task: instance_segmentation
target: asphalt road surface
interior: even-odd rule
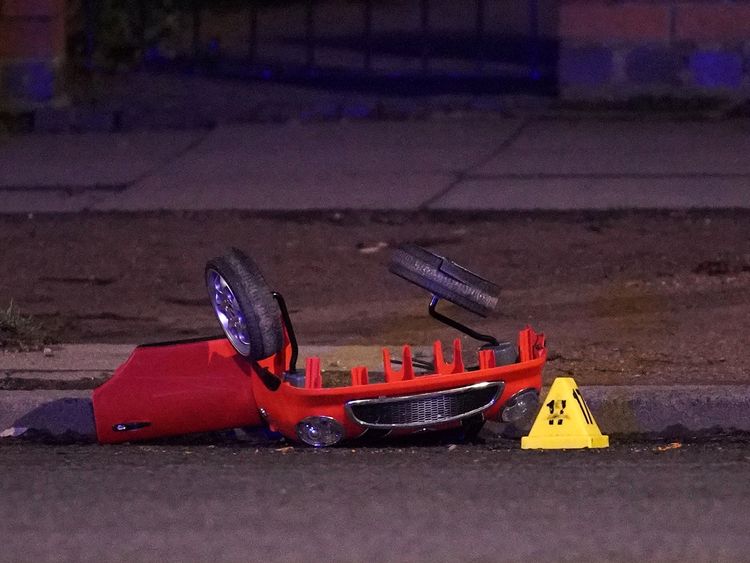
[[[479,445],[415,444],[387,448],[371,447],[319,450],[248,444],[174,444],[106,447],[91,445],[0,444],[0,561],[328,561],[376,561],[627,560],[736,561],[750,558],[750,448],[747,436],[725,436],[678,446],[652,442],[616,442],[607,451],[523,452],[515,441],[497,441]]]

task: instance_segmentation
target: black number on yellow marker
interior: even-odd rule
[[[554,425],[556,419],[558,425],[563,425],[564,415],[565,410],[567,403],[565,399],[559,401],[560,405],[559,413],[555,414],[555,408],[558,401],[552,400],[548,402],[545,406],[549,409],[550,413],[550,417],[548,423],[550,425]]]

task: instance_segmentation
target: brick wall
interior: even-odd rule
[[[750,0],[562,0],[559,31],[561,46],[558,66],[561,94],[566,99],[625,99],[643,95],[684,97],[699,95],[730,98],[747,98],[750,94]]]
[[[0,0],[0,109],[22,109],[41,106],[53,102],[59,95],[60,70],[64,57],[65,36],[64,23],[65,0]]]

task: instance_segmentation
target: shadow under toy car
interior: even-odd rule
[[[316,446],[328,446],[366,436],[400,435],[427,430],[462,428],[468,437],[477,433],[487,419],[516,423],[536,413],[546,354],[545,337],[529,328],[520,331],[515,345],[475,331],[435,310],[441,298],[484,316],[497,305],[498,287],[443,257],[414,245],[405,245],[394,251],[389,270],[432,293],[428,313],[434,318],[484,343],[476,354],[477,366],[467,367],[459,338],[454,341],[451,362],[445,360],[440,340],[433,344],[433,362],[414,359],[409,345],[404,345],[401,360],[391,359],[389,349],[383,349],[383,374],[368,373],[367,367],[353,367],[349,386],[323,387],[320,358],[306,358],[303,369],[297,369],[298,351],[296,338],[283,296],[271,291],[254,262],[237,249],[208,262],[205,272],[208,292],[225,337],[138,346],[108,382],[94,390],[93,401],[98,440],[105,444],[232,428],[265,425],[290,440]]]

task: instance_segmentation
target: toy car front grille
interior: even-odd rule
[[[425,426],[458,420],[479,413],[493,405],[501,394],[504,387],[504,382],[484,382],[469,386],[437,392],[400,397],[368,399],[349,401],[345,406],[350,417],[357,423],[370,428],[400,428]]]

